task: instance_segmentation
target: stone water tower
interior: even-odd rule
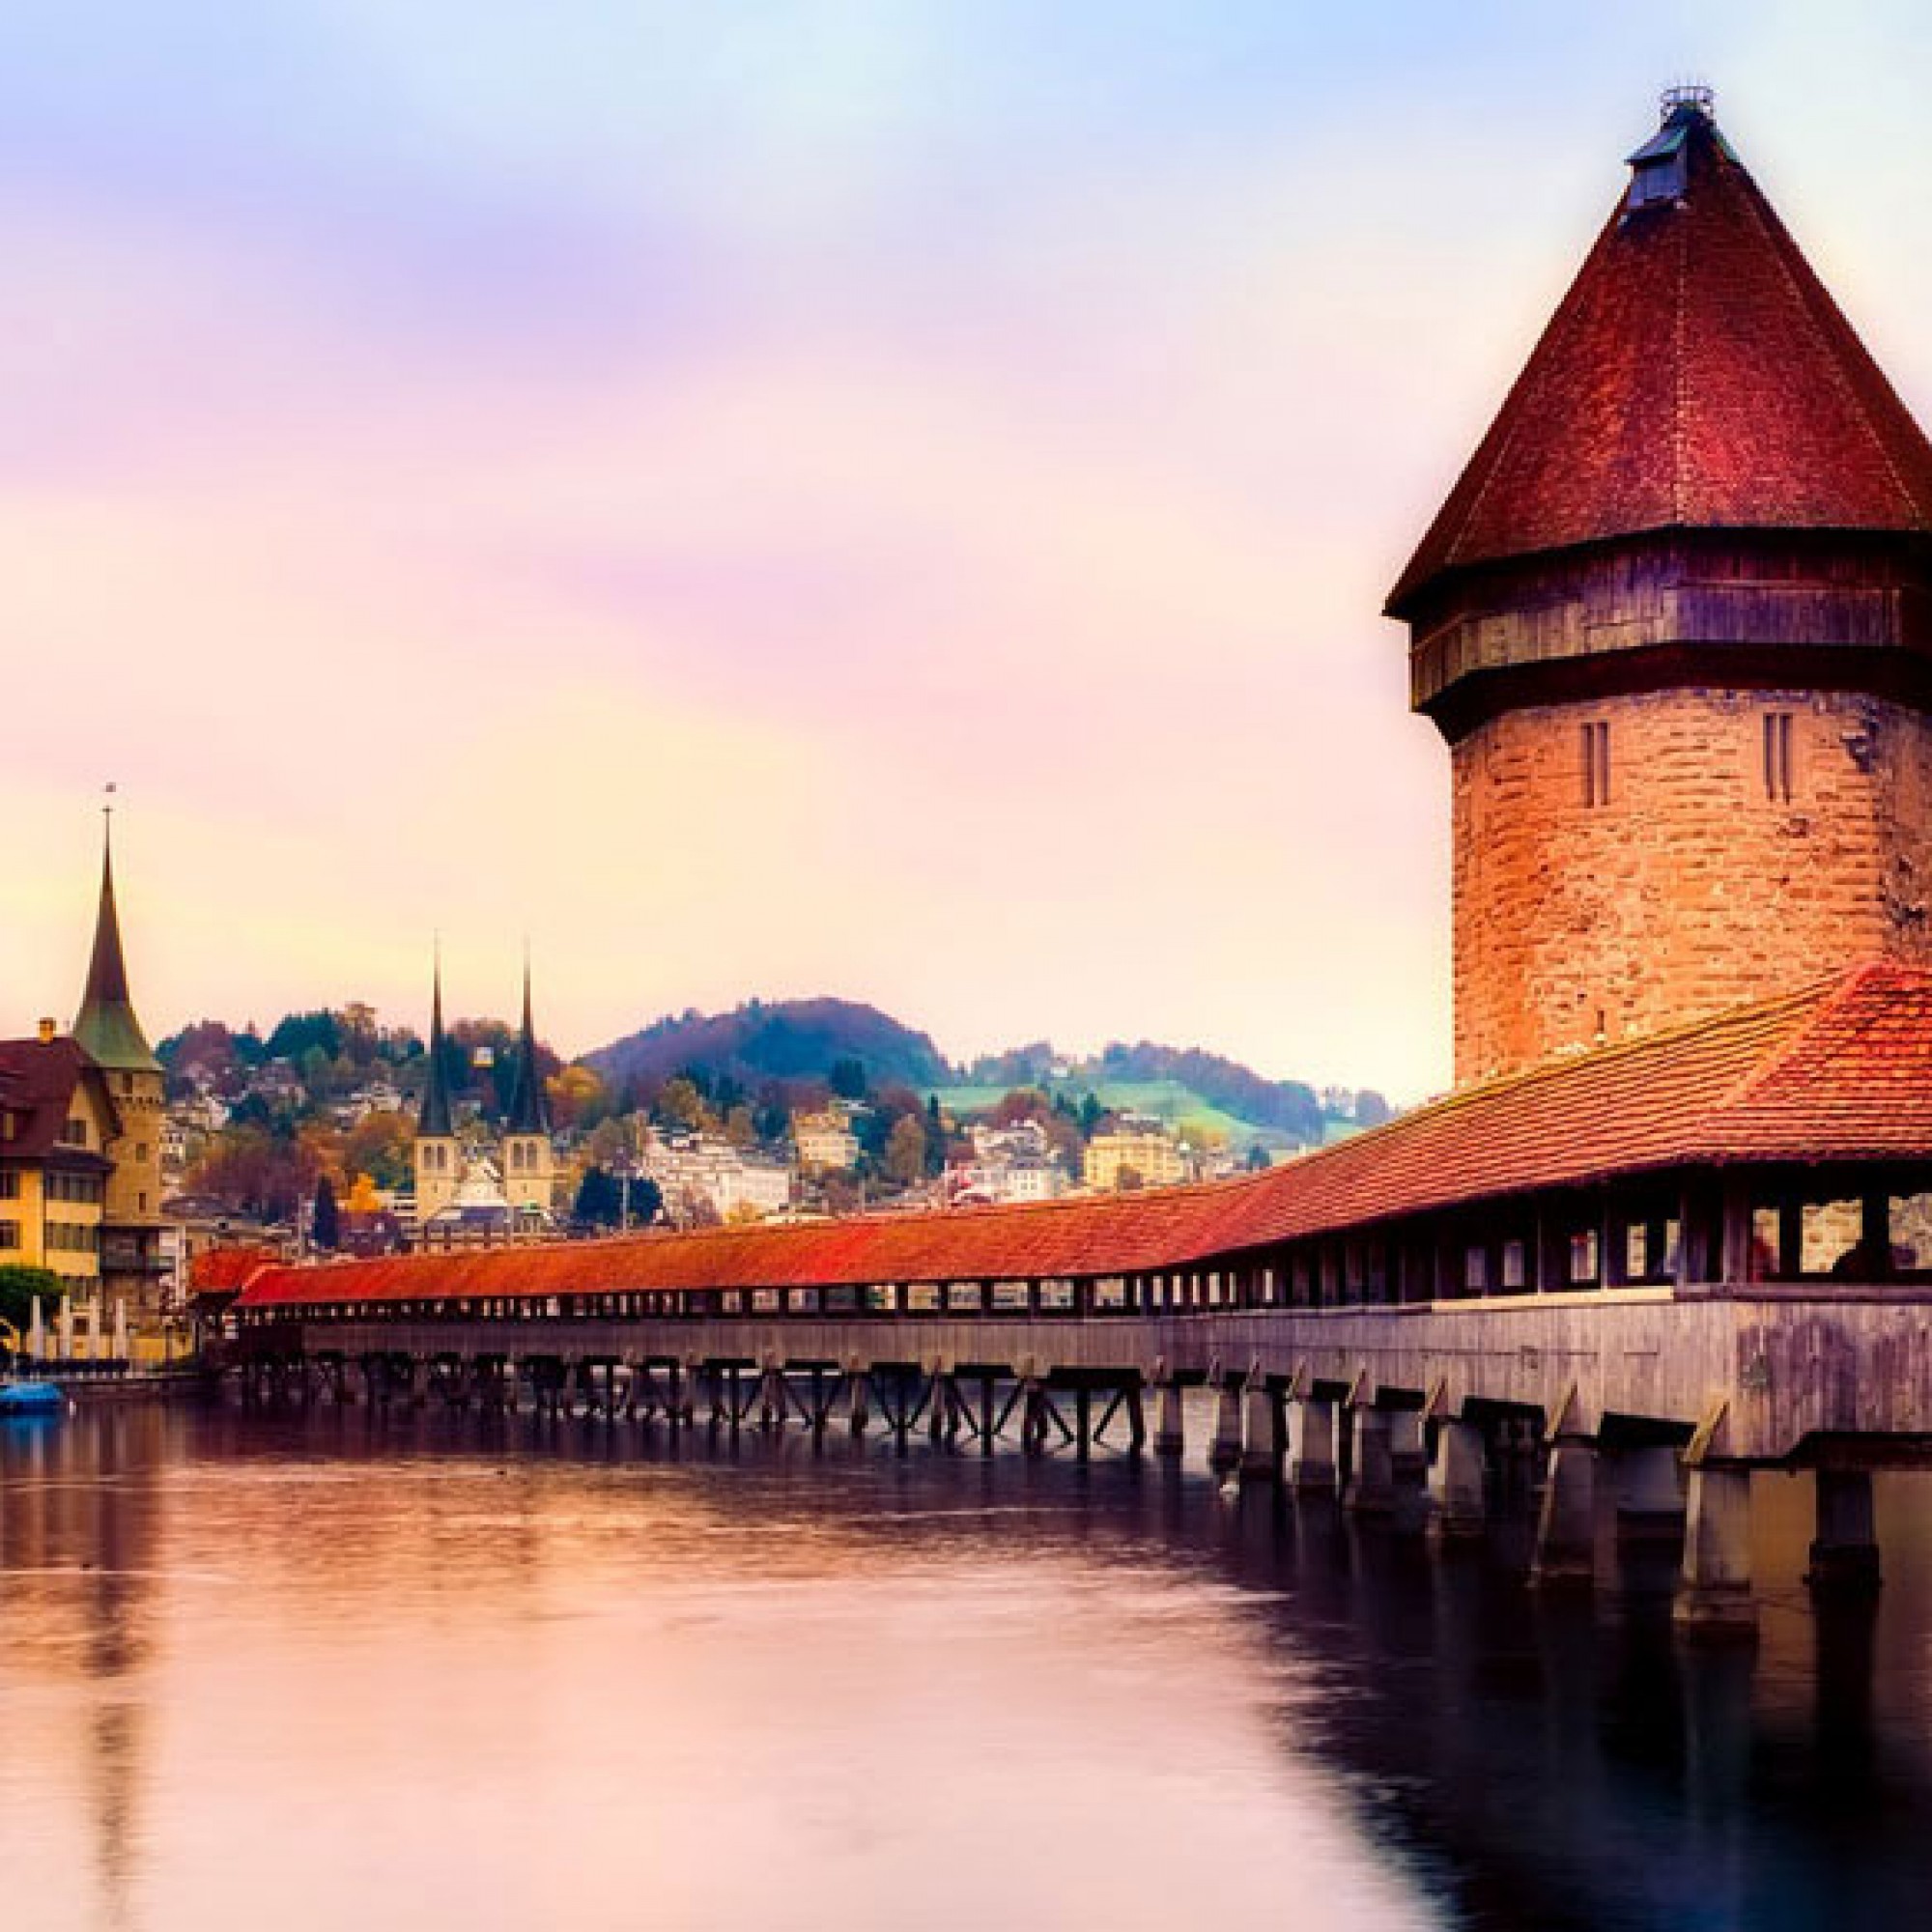
[[[1632,176],[1580,271],[1387,603],[1410,632],[1412,699],[1448,740],[1453,765],[1456,1077],[1463,1084],[1798,986],[1873,954],[1932,964],[1932,448],[1718,128],[1706,89],[1666,95],[1661,128],[1630,159]]]

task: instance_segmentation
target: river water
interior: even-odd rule
[[[1801,1480],[1760,1480],[1757,1518],[1766,1614],[1756,1656],[1683,1650],[1640,1564],[1615,1614],[1530,1596],[1520,1524],[1477,1550],[1435,1556],[1418,1536],[1147,1462],[968,1457],[805,1438],[668,1441],[660,1429],[325,1409],[293,1418],[134,1406],[0,1430],[0,1922],[10,1928],[369,1927],[955,1928],[1905,1927],[1932,1918],[1932,1478],[1880,1486],[1888,1585],[1878,1613],[1819,1622],[1800,1587],[1809,1493]]]

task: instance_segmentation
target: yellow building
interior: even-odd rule
[[[1121,1188],[1123,1175],[1128,1177],[1128,1184],[1162,1185],[1181,1181],[1188,1177],[1182,1149],[1160,1130],[1151,1128],[1096,1134],[1088,1145],[1083,1161],[1083,1178],[1088,1187],[1107,1192]]]
[[[47,1268],[78,1290],[93,1291],[100,1283],[103,1218],[113,1167],[107,1150],[124,1136],[124,1126],[104,1075],[71,1038],[57,1037],[49,1020],[38,1038],[0,1042],[0,1263]]]
[[[834,1108],[821,1113],[801,1113],[794,1115],[792,1129],[798,1163],[803,1172],[848,1171],[856,1164],[861,1147],[845,1116]]]

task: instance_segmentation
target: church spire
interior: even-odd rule
[[[525,958],[522,1019],[516,1070],[505,1131],[512,1134],[549,1135],[551,1128],[547,1095],[538,1062],[536,1037],[533,1025],[530,965],[526,947]]]
[[[134,1011],[129,993],[113,880],[110,804],[103,807],[102,866],[96,931],[81,1007],[73,1028],[73,1038],[99,1065],[115,1070],[153,1073],[160,1070]]]
[[[440,944],[436,953],[433,977],[433,999],[427,1077],[418,1122],[418,1136],[424,1138],[454,1138],[453,1121],[444,1066],[444,1040],[440,975]]]

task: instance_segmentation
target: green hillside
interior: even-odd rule
[[[1156,1118],[1184,1135],[1203,1132],[1241,1152],[1257,1143],[1274,1152],[1286,1151],[1300,1144],[1293,1135],[1274,1127],[1257,1125],[1214,1105],[1179,1080],[1089,1080],[1077,1078],[1048,1084],[1048,1091],[1070,1097],[1076,1104],[1090,1091],[1108,1111],[1139,1113]],[[1000,1084],[971,1084],[937,1088],[941,1107],[958,1120],[990,1113],[1009,1089]]]

